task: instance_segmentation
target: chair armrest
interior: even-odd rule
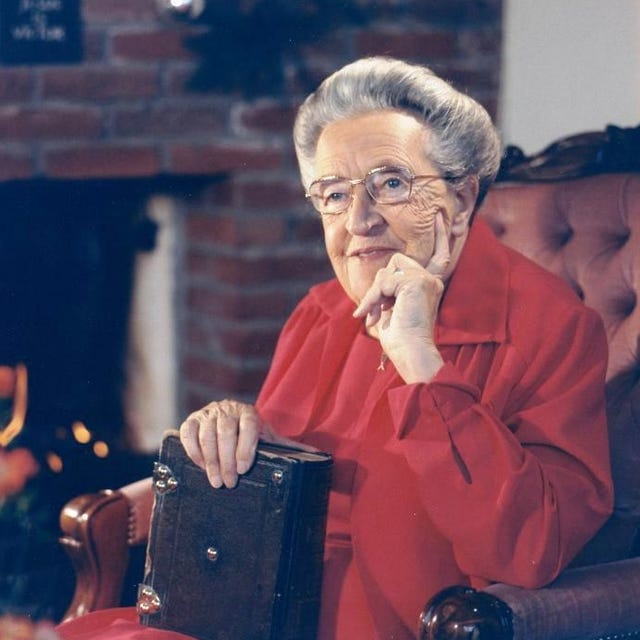
[[[74,498],[63,507],[60,516],[62,535],[60,542],[71,559],[76,576],[76,586],[72,602],[64,616],[64,620],[72,619],[93,611],[120,605],[124,581],[130,556],[129,547],[146,543],[153,500],[153,492],[151,488],[151,478],[147,478],[115,491],[107,490]]]
[[[151,516],[155,495],[153,489],[153,479],[149,477],[120,488],[120,492],[127,498],[129,505],[128,542],[129,546],[145,545],[148,539]]]
[[[422,640],[460,640],[464,638],[514,640],[569,640],[577,638],[591,639],[606,637],[640,638],[640,557],[620,561],[566,570],[550,586],[539,589],[525,589],[497,583],[482,591],[460,587],[437,594],[427,605],[421,619]],[[485,608],[478,614],[478,598]]]
[[[129,509],[126,497],[121,492],[108,490],[93,494],[87,494],[76,497],[64,506],[60,516],[60,524],[63,535],[60,542],[70,557],[76,574],[76,584],[73,600],[64,617],[65,621],[98,609],[106,608],[118,605],[129,554],[127,540]]]

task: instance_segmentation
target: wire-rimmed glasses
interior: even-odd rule
[[[345,211],[350,205],[353,199],[355,185],[364,184],[366,190],[373,201],[379,204],[399,204],[408,202],[411,196],[414,181],[420,179],[443,180],[452,181],[460,177],[445,177],[438,175],[414,175],[407,167],[389,166],[382,166],[370,170],[363,178],[351,179],[338,176],[326,176],[312,182],[305,195],[311,202],[316,210],[323,215],[336,215]]]

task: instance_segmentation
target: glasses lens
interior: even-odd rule
[[[330,215],[339,213],[347,208],[351,199],[352,186],[347,180],[326,179],[328,180],[319,180],[311,184],[309,191],[310,197],[315,208],[321,213]]]
[[[372,172],[368,175],[365,181],[366,188],[374,200],[381,204],[392,204],[408,201],[411,191],[412,176],[409,171],[401,168],[383,168]]]

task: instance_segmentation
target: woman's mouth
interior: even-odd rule
[[[368,247],[351,251],[348,255],[348,257],[364,261],[376,261],[386,257],[389,257],[397,251],[388,247]]]

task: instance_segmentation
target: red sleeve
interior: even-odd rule
[[[284,436],[296,438],[303,431],[314,401],[318,378],[318,366],[324,346],[323,329],[326,323],[326,318],[320,308],[308,297],[300,302],[285,324],[278,340],[270,368],[256,402],[256,406],[262,418]]]
[[[565,567],[611,512],[612,498],[604,398],[604,381],[607,346],[601,324],[594,314],[586,310],[560,322],[527,355],[512,344],[503,345],[494,363],[487,385],[482,391],[469,383],[451,363],[444,366],[431,383],[406,385],[388,391],[397,445],[405,457],[420,486],[423,503],[437,527],[451,541],[459,567],[469,575],[533,588],[549,582]]]

